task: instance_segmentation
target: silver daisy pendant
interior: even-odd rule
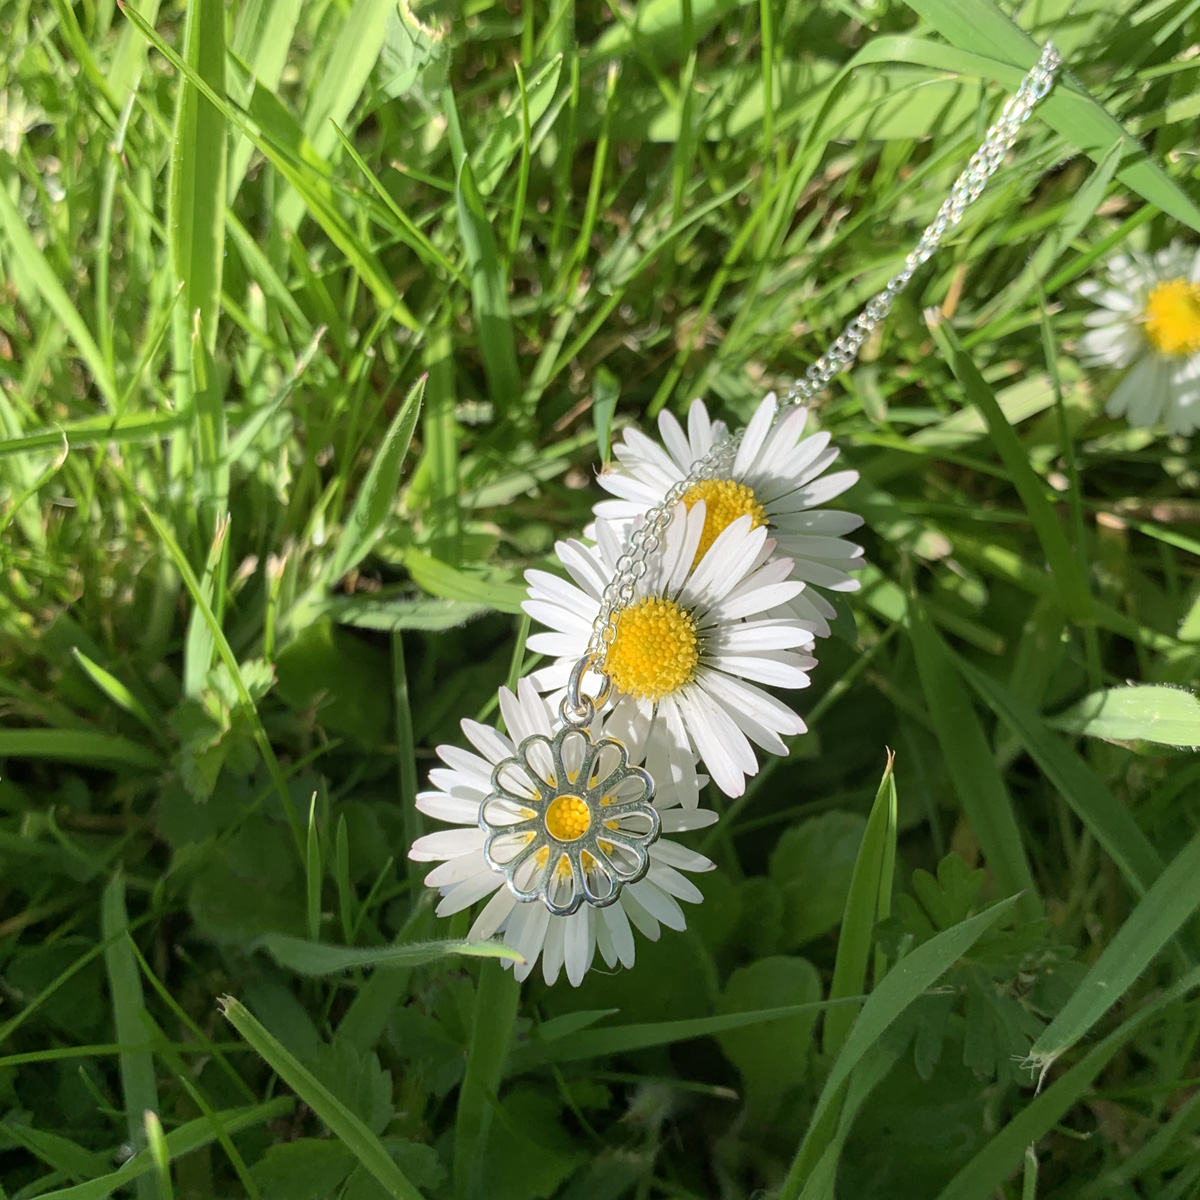
[[[615,903],[623,887],[644,878],[650,867],[649,848],[661,834],[660,816],[653,804],[654,780],[645,768],[630,765],[625,744],[609,736],[594,739],[588,727],[595,710],[590,699],[573,711],[564,698],[561,729],[551,738],[537,733],[522,740],[514,756],[498,762],[491,775],[491,792],[480,804],[479,825],[487,835],[483,852],[490,867],[503,875],[509,890],[521,902],[541,901],[554,916],[574,914],[585,903],[601,908]]]

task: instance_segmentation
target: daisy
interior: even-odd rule
[[[701,499],[689,508],[680,503],[663,533],[661,548],[649,557],[631,603],[619,615],[604,667],[618,698],[607,725],[657,781],[669,780],[686,808],[698,804],[697,755],[725,795],[738,796],[759,767],[750,742],[779,755],[788,753],[781,736],[804,733],[806,726],[793,711],[755,684],[805,688],[816,660],[797,651],[812,649],[813,633],[796,617],[765,616],[794,600],[805,584],[791,578],[793,560],[773,556],[775,542],[745,513],[720,532],[707,550],[700,550],[707,525],[707,503]],[[603,592],[624,549],[616,527],[598,519],[594,547],[575,540],[556,544],[558,555],[573,583],[538,569],[525,572],[530,592],[523,609],[551,631],[530,637],[528,647],[558,660],[530,676],[542,691],[564,688],[572,667],[585,655]]]
[[[502,687],[498,696],[509,736],[472,720],[462,720],[462,730],[476,752],[452,746],[437,747],[443,765],[429,772],[433,789],[419,793],[416,806],[423,813],[456,827],[417,838],[408,855],[416,861],[439,862],[424,881],[442,893],[436,915],[446,916],[468,908],[490,896],[467,935],[481,941],[497,934],[525,960],[514,965],[517,980],[525,980],[541,957],[543,978],[551,985],[564,968],[571,983],[578,987],[598,951],[608,967],[632,966],[636,956],[633,929],[656,941],[662,925],[679,931],[686,927],[679,901],[699,904],[703,895],[681,872],[704,872],[714,869],[709,859],[661,836],[649,845],[644,877],[624,885],[615,901],[603,906],[584,902],[568,915],[555,915],[540,900],[521,902],[508,885],[504,871],[489,862],[489,831],[481,827],[481,807],[496,808],[493,771],[517,755],[528,738],[539,748],[554,737],[555,711],[527,678],[519,683],[516,695]],[[716,812],[682,808],[668,781],[660,780],[651,801],[655,828],[668,835],[714,824]],[[576,803],[545,806],[540,815],[554,845],[565,848],[587,831],[580,825],[589,818]],[[557,884],[569,884],[571,871],[565,854],[553,865],[548,854],[537,865],[550,867]],[[588,727],[592,738],[604,747],[600,753],[620,753],[599,740],[611,734],[600,715]],[[606,888],[596,861],[585,863],[594,891],[603,896]],[[539,774],[546,774],[535,751],[527,756]],[[615,822],[605,821],[605,832],[616,839]],[[608,765],[589,772],[597,778],[607,772]],[[616,851],[601,841],[602,853]],[[563,759],[572,757],[564,740]]]
[[[1131,426],[1148,427],[1162,422],[1171,434],[1188,434],[1200,427],[1200,255],[1175,242],[1151,258],[1137,253],[1118,256],[1107,264],[1108,286],[1092,280],[1080,285],[1080,292],[1100,306],[1084,319],[1089,329],[1080,342],[1085,364],[1130,369],[1113,392],[1105,409],[1110,416],[1125,415]]]
[[[748,514],[754,527],[767,525],[780,553],[793,560],[792,577],[813,586],[841,592],[855,590],[860,586],[849,573],[862,567],[862,548],[841,537],[862,525],[862,518],[848,512],[820,508],[858,481],[857,473],[849,470],[822,475],[838,456],[827,432],[803,436],[808,413],[797,407],[777,422],[778,406],[774,392],[761,401],[743,436],[732,466],[721,476],[692,484],[681,500],[688,508],[703,500],[708,514],[696,557],[703,554],[726,526]],[[687,477],[695,461],[704,456],[727,430],[723,422],[710,420],[703,402],[697,399],[689,409],[687,434],[673,414],[663,411],[658,420],[663,446],[636,430],[628,430],[613,450],[618,463],[599,476],[599,483],[618,499],[602,501],[595,506],[596,516],[616,522],[622,535],[675,484]],[[789,608],[819,636],[829,636],[833,606],[811,587],[796,597]]]

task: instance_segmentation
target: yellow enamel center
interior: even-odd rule
[[[692,678],[699,658],[699,646],[695,623],[690,613],[671,600],[663,597],[648,597],[636,602],[620,613],[616,624],[615,635],[607,654],[605,668],[616,688],[622,692],[656,701],[680,688]]]
[[[1151,344],[1161,353],[1168,355],[1190,355],[1200,352],[1200,285],[1178,278],[1157,284],[1150,291],[1144,315],[1146,335]]]
[[[549,834],[557,840],[567,842],[576,840],[586,834],[590,826],[591,819],[588,807],[582,798],[568,795],[558,797],[548,806],[545,816],[545,825]]]
[[[752,518],[752,529],[768,524],[766,510],[757,500],[752,489],[746,485],[725,479],[713,479],[696,482],[682,496],[682,502],[689,511],[696,502],[703,500],[706,506],[705,521],[693,565],[697,564],[723,530],[740,517],[749,514]]]
[[[562,880],[571,878],[573,872],[568,857],[564,854],[559,859],[555,867],[555,878]],[[534,854],[534,860],[537,866],[544,869],[549,857],[549,847],[543,846]]]

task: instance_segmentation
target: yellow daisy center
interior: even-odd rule
[[[690,613],[671,600],[663,597],[646,597],[623,610],[618,617],[614,637],[607,654],[605,669],[617,689],[624,693],[656,701],[680,688],[692,678],[699,659],[699,644],[695,622]]]
[[[546,810],[545,819],[546,828],[550,835],[560,841],[567,842],[576,840],[586,834],[591,824],[591,816],[587,805],[583,799],[577,796],[563,795],[553,800]]]
[[[1162,354],[1180,356],[1200,353],[1200,286],[1180,277],[1157,284],[1150,290],[1144,315],[1146,335],[1151,344]]]
[[[694,567],[709,549],[721,532],[737,519],[748,514],[752,517],[752,529],[768,524],[767,512],[756,498],[752,489],[744,484],[726,479],[700,480],[687,489],[681,499],[688,511],[697,502],[703,500],[706,506],[705,522],[693,564]]]

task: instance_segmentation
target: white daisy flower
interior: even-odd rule
[[[681,873],[713,870],[711,860],[661,836],[648,847],[649,868],[643,878],[623,886],[616,901],[602,907],[583,902],[571,915],[554,915],[540,900],[519,901],[507,885],[504,873],[489,863],[485,850],[490,835],[480,826],[481,806],[493,794],[492,777],[495,767],[514,756],[525,738],[552,739],[556,713],[528,679],[520,682],[515,696],[505,687],[498,694],[508,734],[471,720],[462,720],[462,730],[476,753],[450,745],[437,747],[443,765],[429,772],[433,789],[417,795],[419,811],[457,827],[419,837],[409,852],[410,859],[440,863],[426,876],[425,883],[440,890],[439,917],[456,913],[490,897],[477,916],[467,936],[482,941],[497,934],[526,961],[514,965],[517,980],[525,980],[541,957],[543,978],[551,985],[564,969],[570,982],[578,987],[598,951],[608,967],[633,966],[635,955],[634,929],[656,941],[662,926],[681,931],[687,922],[679,902],[700,903],[703,894]],[[717,821],[716,812],[683,807],[668,778],[658,780],[652,803],[663,835],[703,828]],[[551,803],[540,814],[550,838],[567,845],[582,834],[588,817],[579,804]],[[565,855],[554,865],[555,882],[570,885],[570,868]],[[613,734],[601,714],[588,728],[595,741]],[[536,865],[549,865],[549,849]],[[598,875],[598,864],[589,864],[589,874]],[[593,890],[604,892],[603,880]]]
[[[619,614],[604,666],[618,699],[607,724],[611,734],[625,743],[658,781],[670,780],[686,808],[696,807],[699,790],[694,764],[697,756],[725,795],[739,796],[758,766],[751,742],[777,755],[788,753],[781,736],[804,733],[806,726],[794,712],[755,683],[794,688],[807,687],[815,659],[797,651],[813,648],[813,633],[798,618],[765,616],[792,602],[805,585],[791,578],[793,560],[773,557],[775,543],[748,513],[731,522],[696,560],[707,525],[707,502],[700,500],[687,509],[681,502],[663,533],[661,549],[650,557],[631,604]],[[604,589],[623,550],[622,538],[607,520],[595,524],[597,546],[570,540],[555,547],[573,583],[537,569],[525,572],[530,591],[523,610],[552,631],[531,636],[528,648],[555,657],[557,662],[530,675],[541,690],[563,689],[573,666],[585,655]]]
[[[1089,329],[1079,343],[1085,365],[1131,368],[1111,395],[1105,410],[1111,416],[1125,415],[1131,426],[1148,427],[1163,423],[1170,434],[1189,434],[1200,427],[1200,255],[1177,241],[1151,258],[1137,253],[1118,256],[1107,263],[1108,286],[1094,280],[1080,284],[1079,292],[1100,306],[1084,319]]]
[[[781,554],[793,560],[792,578],[834,591],[854,591],[860,586],[849,573],[862,567],[862,548],[842,537],[864,523],[858,515],[819,507],[854,485],[859,474],[850,470],[822,476],[839,455],[825,432],[803,436],[808,411],[797,407],[776,423],[778,408],[774,392],[764,398],[747,426],[733,464],[724,477],[693,483],[681,501],[688,507],[705,500],[708,519],[696,555],[702,555],[729,524],[747,514],[755,527],[767,524]],[[599,484],[619,499],[598,502],[595,515],[615,522],[622,536],[650,507],[657,505],[726,431],[725,423],[710,420],[703,402],[696,399],[689,409],[687,434],[673,414],[663,411],[657,421],[664,446],[633,429],[613,449],[618,463],[599,475]],[[793,600],[790,610],[820,636],[827,636],[834,608],[811,586]]]

